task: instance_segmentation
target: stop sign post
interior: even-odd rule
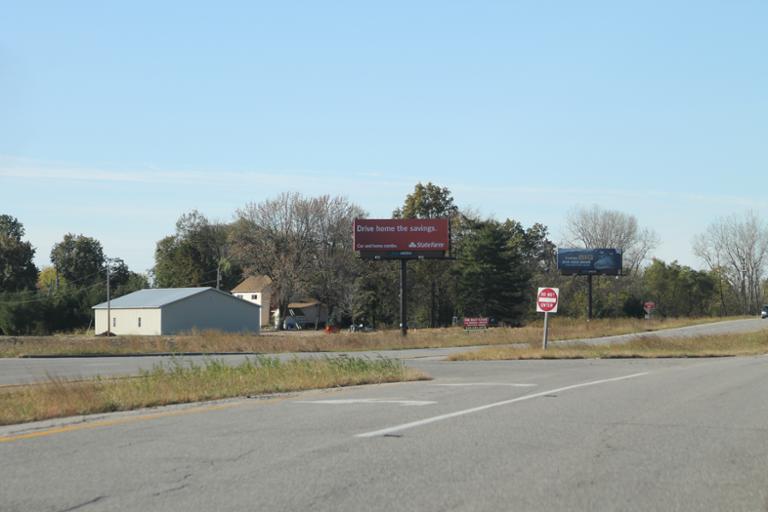
[[[546,351],[548,340],[548,317],[549,313],[556,313],[558,308],[559,298],[559,288],[539,288],[536,302],[537,312],[544,312],[544,326],[543,343],[542,348]]]

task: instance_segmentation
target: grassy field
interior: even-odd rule
[[[339,358],[316,360],[296,360],[282,362],[275,358],[257,357],[238,366],[231,367],[212,359],[203,366],[195,366],[177,361],[143,373],[136,378],[98,379],[79,381],[53,380],[39,384],[0,388],[0,425],[15,424],[45,419],[135,409],[155,406],[279,392],[412,380],[421,380],[429,378],[418,371],[406,368],[401,362],[389,359]]]
[[[460,328],[428,329],[411,330],[407,338],[401,337],[397,329],[371,332],[342,332],[331,334],[315,331],[265,333],[259,336],[208,331],[174,336],[123,336],[110,338],[79,335],[29,337],[0,337],[0,357],[13,357],[51,355],[67,356],[84,355],[127,355],[141,353],[273,353],[296,352],[345,351],[448,347],[536,342],[541,338],[542,325],[541,321],[517,328],[497,328],[475,332],[466,332]],[[635,319],[603,319],[587,322],[583,319],[552,317],[550,321],[550,340],[578,339],[657,330],[741,318],[684,318],[646,321]]]
[[[541,349],[540,342],[533,343],[526,347],[490,347],[453,355],[448,359],[456,361],[491,360],[567,359],[624,358],[704,357],[746,356],[768,354],[768,331],[754,333],[678,338],[661,338],[653,335],[643,336],[624,344],[604,345],[570,344],[566,346],[550,346],[546,351]]]

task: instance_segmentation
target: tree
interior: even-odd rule
[[[210,284],[211,271],[200,264],[200,258],[194,247],[188,241],[174,235],[170,235],[157,242],[155,252],[155,261],[154,272],[156,285],[161,288],[199,286],[203,284]]]
[[[307,287],[310,295],[327,305],[329,318],[339,322],[341,313],[354,317],[358,307],[354,299],[349,300],[359,288],[357,280],[362,271],[362,262],[356,258],[352,244],[352,233],[354,219],[363,217],[367,214],[359,207],[343,197],[332,197],[325,195],[311,200],[311,208],[315,237],[317,242],[313,265],[314,269],[309,276]]]
[[[696,236],[693,245],[694,253],[705,262],[710,269],[724,278],[734,294],[740,297],[744,313],[758,313],[764,299],[763,286],[768,265],[768,226],[754,211],[747,211],[741,216],[737,215],[721,218],[710,224],[705,232]]]
[[[242,277],[240,268],[232,262],[229,256],[230,250],[230,243],[229,239],[231,226],[220,222],[211,222],[196,209],[189,213],[182,216],[177,222],[177,236],[189,241],[201,256],[204,265],[215,265],[217,287],[233,288]]]
[[[15,217],[3,214],[0,218],[0,291],[15,291],[29,289],[34,289],[37,278],[38,270],[33,262],[35,250],[28,241],[21,240],[25,233],[23,226]]]
[[[526,311],[526,298],[530,285],[530,271],[524,260],[525,249],[521,226],[516,222],[507,220],[504,225],[494,220],[477,221],[465,220],[471,223],[460,247],[458,265],[456,270],[458,285],[458,302],[465,316],[479,315],[492,317],[499,321],[514,325],[521,323]]]
[[[344,286],[350,286],[354,280],[353,257],[351,242],[353,218],[364,214],[361,209],[344,198],[323,196],[316,198],[309,198],[297,193],[283,193],[277,197],[257,204],[250,203],[238,211],[233,234],[233,252],[249,274],[265,274],[272,279],[273,297],[277,302],[280,318],[285,318],[289,301],[302,294],[312,294],[327,305],[331,310],[344,302]]]
[[[412,302],[416,304],[429,304],[429,310],[424,312],[422,308],[414,308],[415,317],[423,316],[427,319],[430,327],[436,327],[441,323],[447,323],[453,315],[455,303],[455,295],[451,293],[449,275],[451,271],[451,266],[448,262],[440,261],[422,261],[411,264],[411,273],[413,285],[411,292]],[[454,223],[458,217],[459,209],[455,204],[450,190],[445,187],[440,187],[430,182],[424,185],[420,182],[415,185],[414,191],[406,196],[403,206],[393,211],[393,218],[415,219],[436,218],[449,218]]]
[[[565,230],[567,239],[566,243],[587,248],[613,248],[621,250],[623,254],[624,269],[629,273],[634,273],[638,271],[642,263],[658,245],[658,236],[652,230],[639,228],[636,217],[614,210],[605,210],[595,205],[590,208],[580,208],[571,212],[567,220]]]
[[[69,233],[64,236],[63,240],[55,245],[51,251],[50,258],[58,274],[66,279],[73,285],[80,287],[92,284],[101,279],[104,269],[105,259],[101,243],[94,238]]]
[[[158,287],[178,287],[214,285],[230,289],[242,278],[241,268],[230,257],[230,234],[233,226],[223,223],[210,221],[202,214],[195,209],[177,219],[175,234],[162,239],[156,244],[154,274]]]
[[[449,189],[445,187],[440,187],[430,182],[425,185],[419,182],[415,187],[413,192],[407,195],[402,208],[397,208],[393,213],[393,218],[403,218],[407,219],[416,218],[435,218],[446,217],[451,218],[457,215],[459,211],[458,207],[454,204],[454,200]]]
[[[643,273],[644,296],[656,303],[657,311],[664,316],[675,317],[688,317],[703,316],[711,314],[712,305],[717,302],[716,280],[712,274],[681,265],[675,261],[669,264],[655,258],[652,263]]]

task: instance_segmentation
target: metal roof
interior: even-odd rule
[[[197,287],[193,288],[170,288],[148,289],[139,290],[112,300],[110,307],[114,309],[155,308],[160,308],[171,303],[179,301],[208,290],[214,290],[210,287]],[[95,305],[92,309],[107,309],[107,302]]]

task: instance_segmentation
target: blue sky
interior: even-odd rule
[[[419,180],[450,187],[458,204],[496,217],[546,223],[558,242],[569,210],[594,204],[636,215],[641,225],[656,230],[661,240],[656,256],[700,267],[690,250],[691,239],[717,217],[752,210],[768,215],[763,177],[768,169],[768,3],[763,1],[591,2],[542,1],[474,2],[42,2],[5,2],[0,20],[0,211],[20,218],[38,252],[38,264],[47,264],[51,247],[69,231],[99,238],[110,256],[124,258],[132,269],[142,271],[152,266],[155,242],[173,231],[177,216],[194,208],[217,220],[231,220],[237,208],[286,192],[343,194],[376,217],[388,217]]]

